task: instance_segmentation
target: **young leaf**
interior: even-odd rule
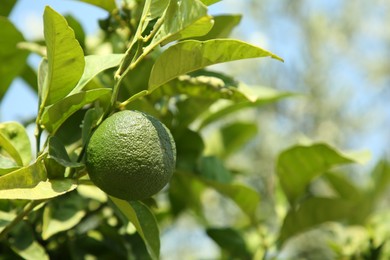
[[[351,201],[338,198],[310,198],[302,203],[296,209],[292,208],[287,214],[284,220],[279,237],[279,244],[282,245],[289,238],[325,222],[345,220],[349,217],[353,215],[356,210],[358,210],[358,204]]]
[[[30,141],[25,129],[22,125],[16,122],[7,122],[5,123],[0,123],[0,148],[4,149],[16,161],[19,166],[24,166],[29,164],[32,158]]]
[[[109,97],[112,89],[104,88],[99,89],[91,90],[74,94],[69,96],[50,106],[45,109],[42,115],[41,122],[40,122],[45,128],[45,129],[51,133],[55,133],[62,124],[74,113],[86,105],[91,103],[96,100],[105,96]]]
[[[14,185],[15,188],[0,189],[0,199],[10,199],[37,200],[48,199],[60,196],[77,188],[77,185],[74,180],[68,179],[63,179],[61,180],[53,180],[43,181],[43,180],[39,182],[33,186],[25,185],[23,187],[23,183],[20,185]],[[3,176],[4,178],[10,174]]]
[[[45,106],[53,104],[60,100],[69,94],[78,82],[84,70],[84,56],[82,48],[76,39],[73,30],[68,25],[65,18],[48,6],[46,6],[44,14],[44,33],[47,49],[48,71],[43,90],[41,99]]]
[[[151,256],[155,259],[159,259],[160,247],[160,242],[159,231],[156,219],[150,209],[146,205],[141,202],[137,201],[130,201],[130,202],[113,197],[109,197],[118,208],[127,218],[135,227],[137,231],[143,239]]]
[[[17,44],[24,41],[24,37],[10,21],[5,17],[0,17],[0,79],[0,102],[14,78],[19,75],[23,70],[26,64],[26,59],[28,55],[27,51],[19,49]],[[3,9],[3,2],[2,7]]]
[[[124,56],[123,54],[110,54],[108,55],[90,55],[85,57],[85,68],[83,73],[79,81],[76,86],[70,93],[73,94],[80,92],[87,84],[89,82],[97,75],[101,72],[110,68],[117,67]]]
[[[251,253],[249,252],[245,241],[242,236],[237,230],[230,228],[208,228],[206,231],[207,235],[215,241],[220,247],[220,248],[229,253],[229,259],[252,259]]]
[[[281,58],[267,51],[260,48],[241,41],[228,39],[214,39],[216,40],[203,41],[188,40],[186,41],[180,42],[170,47],[159,56],[154,65],[149,82],[149,90],[152,91],[169,81],[179,76],[205,67],[210,65],[237,60],[253,58],[270,57],[283,61]]]
[[[86,214],[85,209],[85,204],[82,198],[76,194],[70,192],[69,196],[62,197],[55,200],[50,201],[45,207],[43,214],[42,233],[42,239],[46,240],[52,236],[60,232],[72,229],[76,225],[77,225]]]
[[[290,203],[295,204],[301,195],[302,196],[307,186],[315,178],[329,170],[333,167],[345,164],[358,162],[362,159],[362,155],[355,155],[353,156],[344,154],[325,144],[320,143],[306,146],[297,145],[286,150],[280,154],[277,163],[277,172],[282,188]]]

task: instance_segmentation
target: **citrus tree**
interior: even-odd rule
[[[219,1],[207,0],[166,0],[124,1],[120,7],[113,1],[82,1],[107,10],[107,19],[98,22],[102,30],[98,44],[88,45],[82,27],[73,16],[63,16],[48,6],[43,11],[44,41],[28,42],[7,17],[17,1],[5,1],[0,16],[0,100],[13,80],[19,76],[38,94],[34,148],[25,127],[30,123],[0,122],[0,251],[3,258],[48,259],[82,259],[87,257],[130,259],[158,259],[160,255],[160,231],[170,227],[184,214],[191,213],[219,248],[223,259],[282,258],[285,249],[308,230],[332,230],[332,256],[378,257],[389,252],[386,242],[390,232],[377,232],[386,225],[381,220],[389,211],[376,212],[376,206],[384,197],[389,179],[389,164],[383,160],[373,171],[370,186],[358,186],[344,174],[334,170],[338,166],[365,161],[366,153],[343,153],[324,143],[300,144],[281,152],[275,163],[277,182],[272,192],[271,211],[262,211],[261,193],[245,174],[245,167],[232,164],[233,159],[257,133],[257,123],[234,116],[241,112],[261,107],[293,95],[270,88],[246,85],[223,73],[209,69],[209,65],[250,58],[272,58],[276,61],[284,61],[280,57],[259,47],[228,37],[240,20],[240,15],[210,16],[208,6]],[[226,212],[232,221],[211,222],[210,212]],[[361,227],[364,239],[355,241],[346,247],[354,233],[349,229],[352,225]],[[37,71],[25,61],[32,52],[42,57]],[[209,210],[211,191],[220,196],[215,209]],[[304,256],[304,250],[294,257]]]

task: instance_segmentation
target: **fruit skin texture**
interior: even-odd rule
[[[87,146],[86,155],[86,165],[90,178],[97,186],[108,194],[121,199],[128,200],[138,200],[147,198],[157,193],[169,182],[175,169],[176,157],[176,147],[172,136],[168,129],[158,120],[151,116],[141,112],[125,110],[114,114],[105,120],[96,130],[92,135]]]

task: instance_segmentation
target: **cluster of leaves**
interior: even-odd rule
[[[360,156],[343,154],[324,144],[316,144],[292,147],[280,154],[276,168],[282,194],[289,204],[281,215],[281,224],[275,235],[258,232],[259,240],[271,239],[273,246],[265,245],[264,241],[251,247],[247,242],[247,234],[265,227],[258,214],[260,199],[258,191],[239,181],[225,162],[257,134],[257,124],[239,119],[223,121],[235,112],[275,102],[292,94],[261,87],[249,87],[224,74],[205,69],[209,65],[242,59],[268,57],[278,60],[282,59],[268,51],[241,41],[227,38],[240,19],[237,15],[209,16],[207,6],[219,1],[201,0],[162,0],[126,1],[118,8],[114,1],[83,1],[107,10],[108,18],[99,22],[104,34],[98,47],[87,46],[81,25],[71,16],[64,17],[48,6],[44,11],[44,42],[25,42],[24,38],[7,17],[16,1],[6,1],[9,7],[2,10],[0,21],[0,61],[0,100],[15,77],[20,77],[36,91],[39,99],[37,115],[35,122],[36,151],[34,157],[25,126],[15,122],[0,123],[0,207],[1,253],[11,257],[19,256],[28,259],[103,257],[133,258],[137,259],[158,258],[160,254],[160,239],[159,226],[175,221],[184,212],[192,211],[203,222],[206,232],[220,247],[225,256],[247,259],[259,254],[267,256],[267,250],[280,249],[288,239],[330,220],[354,224],[364,224],[384,191],[388,182],[389,167],[384,161],[375,172],[375,181],[370,188],[360,189],[341,174],[331,171],[334,167],[359,161]],[[171,130],[177,145],[177,169],[167,189],[156,197],[143,201],[124,201],[107,195],[90,183],[84,164],[84,148],[93,129],[113,112],[123,109],[141,110],[158,118]],[[209,226],[201,195],[210,188],[235,203],[247,218],[240,227]],[[37,72],[25,62],[30,53],[38,54],[43,57]],[[333,194],[317,194],[313,187],[324,181]],[[373,243],[368,252],[379,252],[385,243],[383,239]],[[216,134],[212,139],[205,139],[206,129],[213,129]],[[107,53],[99,54],[102,45],[109,46]],[[213,148],[206,153],[205,146]]]

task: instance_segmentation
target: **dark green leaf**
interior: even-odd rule
[[[223,38],[228,38],[234,28],[240,23],[242,15],[220,15],[218,16],[214,16],[214,25],[210,31],[205,35],[204,36],[195,38],[196,40],[203,41],[212,39]]]
[[[155,218],[152,212],[146,205],[141,202],[137,201],[126,201],[112,197],[110,197],[111,199],[118,208],[127,218],[135,227],[137,231],[143,239],[151,256],[155,259],[159,259],[160,249],[160,242],[159,231],[157,223]]]
[[[307,146],[298,145],[286,150],[280,154],[277,163],[277,172],[282,188],[290,203],[294,204],[304,193],[307,187],[312,180],[329,170],[333,167],[345,164],[358,162],[367,159],[367,153],[356,155],[348,155],[340,152],[325,144],[320,143]]]
[[[17,44],[24,41],[24,37],[10,21],[5,17],[0,17],[0,79],[0,102],[14,78],[20,74],[23,70],[26,64],[26,59],[28,55],[27,51],[19,49]]]
[[[0,16],[8,16],[12,10],[17,1],[18,0],[2,0],[1,4],[2,6],[2,8],[0,10]]]
[[[123,54],[110,54],[108,55],[90,55],[85,57],[85,68],[83,73],[79,81],[76,86],[72,91],[71,94],[77,93],[83,89],[87,84],[89,82],[97,75],[101,72],[110,68],[117,67],[124,56]]]
[[[203,156],[199,161],[198,171],[200,176],[205,179],[221,183],[228,183],[232,181],[232,176],[230,172],[226,169],[222,161],[216,157],[212,156]]]
[[[41,181],[33,185],[27,185],[25,179],[32,179],[26,174],[34,174],[34,172],[30,172],[24,171],[25,175],[23,176],[18,176],[21,181],[23,177],[23,182],[16,184],[13,182],[17,180],[15,177],[11,179],[5,180],[10,183],[14,183],[14,185],[7,185],[10,186],[14,186],[7,189],[0,189],[0,199],[9,199],[16,200],[14,199],[33,200],[37,200],[48,199],[53,198],[59,196],[76,189],[77,185],[74,180],[69,179]],[[1,185],[3,181],[2,178],[14,173],[10,173],[0,178],[0,183]],[[45,169],[39,169],[42,171]]]
[[[275,59],[282,60],[281,58],[267,51],[260,48],[241,41],[228,39],[214,39],[216,40],[201,41],[189,40],[177,43],[166,50],[159,56],[153,68],[149,82],[149,90],[152,91],[169,81],[179,76],[205,67],[210,65],[237,60],[253,58],[267,57],[271,57]]]
[[[198,160],[203,151],[204,147],[203,141],[201,137],[198,133],[193,131],[189,129],[184,130],[179,132],[175,131],[172,132],[175,140],[177,152],[177,159],[176,168],[179,169],[191,171],[194,171]]]
[[[76,85],[83,73],[85,64],[83,51],[80,45],[76,39],[73,30],[68,25],[65,18],[48,6],[46,6],[44,14],[44,32],[47,48],[48,70],[43,89],[42,95],[42,99],[45,106],[53,104],[60,100],[69,94]]]
[[[226,125],[221,128],[221,134],[223,145],[223,150],[221,156],[225,157],[232,154],[239,149],[250,140],[257,134],[257,125],[253,123],[241,122],[235,122],[230,124]]]
[[[51,106],[47,107],[42,115],[41,123],[45,128],[45,129],[51,133],[55,133],[62,124],[74,113],[86,105],[91,103],[96,100],[104,96],[109,98],[112,89],[104,88],[99,89],[91,90],[74,94],[63,99]]]
[[[45,207],[43,215],[42,232],[42,238],[46,240],[57,233],[71,229],[80,222],[85,215],[85,203],[81,197],[74,193],[71,193],[67,196],[58,198],[58,199],[50,201]]]
[[[0,155],[3,148],[16,162],[20,166],[24,166],[29,164],[32,158],[30,141],[25,129],[22,125],[16,122],[8,122],[4,123],[0,123]]]
[[[24,69],[21,75],[22,78],[32,90],[36,93],[38,93],[37,73],[35,71],[31,66],[27,64]]]
[[[251,253],[248,251],[246,243],[241,234],[237,230],[230,228],[208,228],[206,231],[208,236],[212,238],[220,247],[223,250],[229,253],[229,256],[233,259],[252,259]]]
[[[103,114],[104,110],[99,107],[95,107],[97,108],[92,108],[88,110],[85,114],[82,127],[82,141],[84,146],[87,143],[90,136],[92,132],[92,130],[96,125],[99,119]]]
[[[61,165],[65,167],[69,167],[73,168],[82,167],[83,165],[82,163],[72,162],[69,157],[64,145],[61,142],[57,137],[53,136],[49,138],[48,145],[48,149],[49,157],[53,159]]]
[[[37,260],[35,259],[49,260],[49,255],[45,252],[45,248],[37,242],[33,234],[31,227],[24,222],[20,222],[12,232],[11,232],[13,239],[10,240],[10,245],[13,251],[17,254],[24,259],[29,260]]]
[[[87,3],[101,8],[111,13],[115,8],[116,10],[116,4],[115,0],[79,0],[79,1]]]
[[[346,219],[354,214],[356,210],[359,210],[356,204],[348,200],[337,198],[311,198],[301,203],[298,207],[290,209],[285,218],[280,233],[279,240],[280,246],[289,238],[325,222],[346,220]]]
[[[75,37],[80,44],[80,45],[84,50],[85,46],[85,40],[86,36],[82,26],[79,21],[78,21],[71,15],[66,15],[64,16],[67,21],[68,25],[72,28],[75,34]]]

